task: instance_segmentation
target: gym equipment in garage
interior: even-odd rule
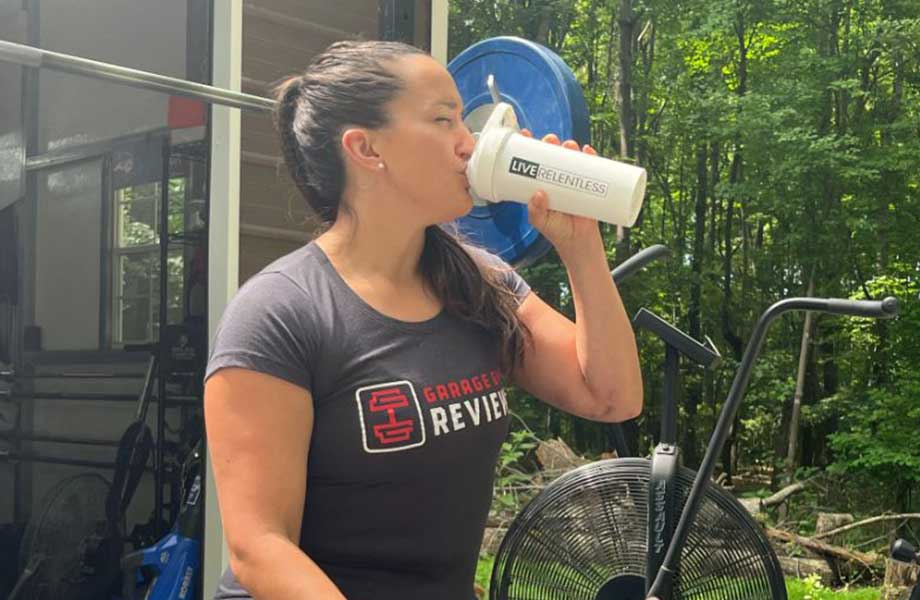
[[[202,478],[202,457],[205,451],[203,439],[192,451],[182,467],[183,495],[184,500],[175,524],[169,534],[150,547],[127,555],[122,558],[121,567],[124,572],[122,600],[134,600],[138,595],[139,587],[144,588],[144,600],[178,600],[194,597],[199,582],[200,552],[202,537],[203,516],[201,500]]]

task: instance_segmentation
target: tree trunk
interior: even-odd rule
[[[736,360],[740,362],[743,351],[743,342],[733,326],[732,311],[732,274],[734,199],[726,198],[727,206],[725,224],[725,244],[723,266],[723,292],[722,323],[723,335],[731,347]],[[738,45],[738,85],[735,92],[739,98],[746,96],[748,69],[748,48],[746,36],[747,30],[745,14],[740,7],[735,16],[735,32]],[[722,460],[729,485],[732,476],[734,449],[741,417],[737,414],[723,450]],[[730,182],[735,185],[743,180],[743,165],[742,142],[740,134],[736,134],[734,152],[730,174]],[[743,237],[745,234],[745,224],[742,210],[742,219],[738,226]],[[743,198],[738,198],[739,202],[743,202]]]
[[[633,45],[636,20],[633,10],[632,0],[620,0],[617,18],[620,30],[619,45],[619,74],[617,94],[618,103],[620,144],[619,153],[622,158],[634,158],[635,115],[633,110],[632,95],[633,90],[632,69],[634,60]],[[623,261],[629,254],[629,235],[625,228],[617,225],[617,262]]]
[[[696,340],[701,339],[701,313],[702,275],[704,260],[707,198],[708,194],[707,143],[700,143],[696,149],[697,177],[695,211],[693,253],[691,259],[691,285],[688,311],[689,335]],[[702,383],[698,378],[689,386],[686,398],[687,426],[683,428],[684,438],[682,445],[686,465],[696,465],[698,459],[696,449],[695,429],[697,409],[702,395]]]
[[[801,340],[796,386],[793,402],[789,430],[789,439],[786,460],[786,475],[787,481],[792,481],[797,464],[797,456],[798,438],[802,396],[804,391],[808,352],[813,332],[814,315],[813,311],[807,311],[805,318]],[[806,295],[810,297],[814,295],[814,275],[815,271],[813,266],[809,279]]]

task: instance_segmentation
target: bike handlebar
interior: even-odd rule
[[[892,545],[890,552],[891,558],[906,563],[916,563],[920,564],[920,555],[914,547],[904,539],[897,539]]]
[[[618,284],[639,270],[655,260],[670,255],[670,250],[666,246],[658,244],[644,249],[629,258],[612,270],[611,272],[614,282]]]
[[[898,300],[893,297],[887,297],[880,301],[828,299],[818,301],[825,305],[814,310],[836,314],[841,314],[845,315],[878,318],[892,318],[897,316],[899,309]]]

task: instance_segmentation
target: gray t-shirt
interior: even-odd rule
[[[405,322],[385,316],[368,305],[344,282],[318,245],[313,242],[274,262],[245,283],[227,307],[213,342],[205,378],[224,367],[241,367],[268,373],[311,391],[315,417],[308,462],[307,493],[300,546],[351,600],[470,599],[479,549],[492,494],[494,466],[508,427],[508,405],[499,368],[498,340],[478,326],[444,312],[425,322]],[[474,249],[481,259],[507,268],[504,283],[522,300],[530,290],[525,281],[494,255]],[[214,598],[250,598],[228,569]],[[252,402],[271,402],[271,398],[253,398]]]

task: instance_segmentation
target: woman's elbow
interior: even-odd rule
[[[258,582],[252,580],[264,573],[266,565],[258,562],[276,554],[277,550],[274,546],[275,542],[272,534],[264,534],[247,536],[242,540],[237,540],[232,536],[227,536],[227,546],[229,553],[229,566],[239,584],[245,589],[259,588]]]
[[[618,423],[630,420],[640,416],[643,408],[643,392],[641,384],[635,389],[621,390],[617,390],[608,395],[605,401],[601,403],[602,407],[600,413],[595,420],[607,423]]]
[[[242,555],[237,552],[229,551],[229,565],[234,577],[241,587],[245,589],[252,589],[251,574],[253,570],[246,559]]]

